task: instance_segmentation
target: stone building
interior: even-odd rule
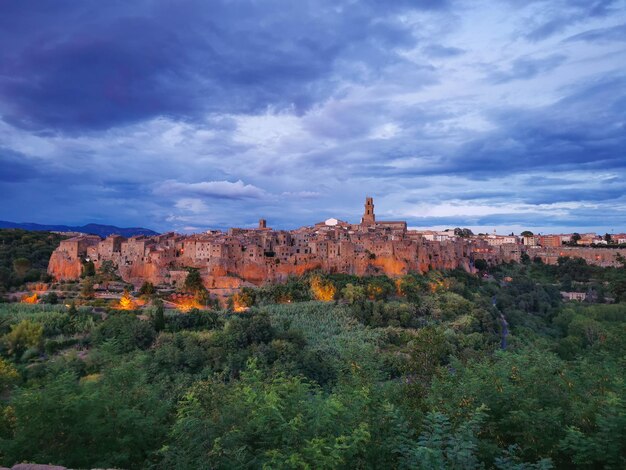
[[[544,247],[524,245],[514,237],[502,237],[502,243],[490,243],[485,238],[475,237],[466,239],[455,236],[453,231],[440,232],[408,230],[406,221],[376,221],[373,198],[367,197],[360,223],[353,224],[334,218],[313,225],[290,231],[268,229],[265,219],[261,219],[257,229],[231,228],[227,232],[213,231],[188,236],[171,233],[151,237],[139,236],[126,239],[118,235],[109,236],[103,240],[96,236],[79,236],[63,241],[50,258],[49,273],[59,279],[75,279],[80,276],[83,263],[90,258],[98,269],[104,261],[111,261],[125,281],[139,285],[145,281],[161,284],[179,285],[183,280],[189,267],[198,268],[206,286],[212,289],[231,289],[245,285],[284,280],[291,276],[318,269],[331,273],[342,273],[358,275],[386,274],[390,276],[400,276],[409,272],[424,272],[430,269],[450,269],[461,268],[472,272],[474,260],[483,259],[491,264],[510,261],[519,261],[523,252],[542,259],[547,263],[555,263],[559,256],[579,256],[594,264],[615,266],[617,250],[586,248]]]

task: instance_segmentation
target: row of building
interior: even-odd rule
[[[556,262],[566,236],[525,237],[490,235],[460,237],[452,231],[423,231],[409,230],[405,221],[376,221],[373,199],[367,197],[361,223],[353,224],[333,218],[316,224],[290,231],[270,229],[262,218],[255,229],[232,228],[225,232],[215,231],[191,235],[168,233],[156,236],[141,236],[125,238],[115,234],[104,239],[96,236],[79,236],[64,240],[53,254],[49,264],[49,273],[60,279],[77,278],[85,261],[92,261],[98,269],[106,261],[113,264],[122,278],[129,282],[139,283],[148,280],[155,283],[176,283],[184,280],[188,268],[198,268],[209,285],[233,284],[233,279],[259,284],[268,281],[276,281],[314,269],[332,272],[360,275],[383,273],[394,276],[413,271],[461,268],[471,271],[477,258],[493,263],[519,260],[525,252]],[[612,262],[608,258],[596,261],[606,263]]]

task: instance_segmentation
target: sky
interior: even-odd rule
[[[476,232],[626,232],[626,0],[297,0],[105,1],[97,0],[0,0],[0,219],[18,222],[82,224],[91,222],[189,232],[218,228],[255,226],[261,217],[280,230],[310,225],[330,217],[359,222],[365,196],[373,196],[378,220],[405,220],[414,228],[470,227]]]

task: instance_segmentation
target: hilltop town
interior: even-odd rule
[[[235,289],[245,285],[260,285],[267,282],[280,282],[293,275],[300,275],[311,270],[358,275],[377,275],[400,276],[410,272],[425,272],[429,270],[461,268],[475,273],[477,264],[495,264],[521,260],[526,256],[551,264],[556,263],[559,257],[581,257],[591,264],[603,266],[618,266],[620,256],[626,256],[626,249],[601,249],[584,245],[608,243],[590,234],[535,236],[526,232],[524,236],[476,235],[464,230],[428,231],[409,230],[405,221],[381,221],[376,219],[373,198],[367,197],[361,222],[354,224],[333,218],[291,231],[272,230],[262,218],[256,229],[232,228],[225,232],[216,230],[205,233],[189,235],[170,233],[154,236],[138,236],[127,238],[114,234],[103,239],[97,236],[83,235],[63,240],[50,258],[48,272],[58,280],[72,280],[80,277],[83,263],[92,261],[97,269],[105,262],[112,264],[124,281],[138,285],[148,281],[156,285],[179,286],[187,276],[189,268],[197,268],[208,290]],[[616,243],[626,243],[626,234],[616,237]]]

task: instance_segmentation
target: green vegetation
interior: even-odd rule
[[[142,295],[154,299],[140,317],[137,312],[108,310],[106,315],[87,306],[0,304],[0,466],[22,461],[49,462],[75,468],[107,467],[168,469],[305,468],[504,469],[595,468],[622,469],[626,464],[625,356],[626,346],[626,304],[620,286],[625,285],[626,270],[592,267],[579,260],[561,259],[556,267],[526,261],[487,269],[489,276],[473,276],[461,271],[434,272],[397,279],[314,273],[276,285],[243,289],[229,301],[230,309],[181,312],[166,311],[149,283],[143,286]],[[589,293],[585,302],[562,302],[562,289]],[[191,295],[205,291],[191,270],[186,288]],[[80,287],[82,298],[90,292],[88,276]]]
[[[64,237],[60,235],[47,232],[34,232],[17,229],[0,229],[0,299],[4,292],[17,288],[27,282],[48,281],[47,266],[52,252]]]

